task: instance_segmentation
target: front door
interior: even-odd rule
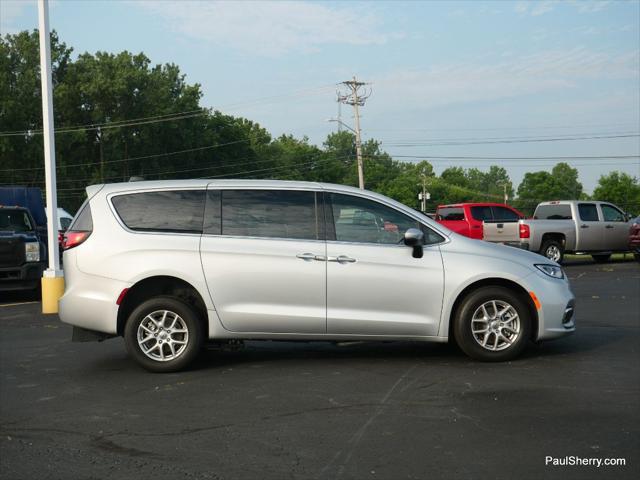
[[[324,226],[317,216],[316,192],[300,190],[245,190],[235,189],[211,190],[207,192],[204,233],[201,240],[201,255],[202,265],[211,297],[224,328],[234,332],[275,333],[326,333],[326,245],[322,231]]]
[[[443,266],[439,248],[436,244],[444,240],[441,236],[396,209],[375,201],[356,196],[332,193],[326,196],[325,210],[328,222],[327,247],[327,333],[334,334],[430,336],[437,334],[440,320],[443,292]],[[422,228],[430,245],[425,245],[423,258],[413,258],[412,249],[403,245],[403,234],[409,228]]]
[[[624,213],[612,205],[606,204],[600,204],[602,215],[604,221],[603,238],[603,250],[610,251],[623,251],[628,250],[629,232],[630,226]]]

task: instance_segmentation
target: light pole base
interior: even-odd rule
[[[58,313],[58,302],[64,293],[64,277],[60,276],[50,277],[45,276],[41,279],[42,299],[42,314],[53,314]]]

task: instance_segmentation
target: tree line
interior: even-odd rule
[[[284,135],[275,138],[257,123],[200,106],[202,92],[200,84],[189,84],[176,64],[155,65],[142,53],[84,53],[72,58],[73,51],[52,32],[51,37],[56,135],[57,182],[60,205],[73,212],[83,200],[85,186],[96,183],[126,181],[135,176],[147,179],[190,178],[263,178],[316,181],[357,185],[355,139],[352,133],[345,131],[329,134],[321,146],[310,144],[309,139]],[[529,214],[538,202],[551,199],[586,198],[576,169],[565,163],[557,163],[551,171],[528,172],[516,190],[505,168],[493,164],[487,172],[475,168],[449,167],[437,176],[428,158],[417,162],[397,161],[382,150],[379,141],[369,140],[363,144],[366,187],[416,208],[423,181],[431,196],[426,208],[432,212],[437,204],[467,201],[503,201],[505,191],[512,204]],[[34,30],[0,36],[0,185],[44,186],[38,31]],[[615,171],[601,177],[592,197],[616,203],[637,214],[640,209],[640,186],[637,178]]]

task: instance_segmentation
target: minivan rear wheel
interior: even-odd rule
[[[191,363],[200,351],[204,338],[202,325],[192,307],[176,297],[158,296],[144,302],[131,312],[125,326],[124,335],[126,348],[133,359],[146,369],[153,372],[173,372],[183,369]]]
[[[454,336],[459,346],[466,354],[475,359],[483,361],[506,361],[517,357],[527,345],[531,334],[531,316],[528,307],[519,294],[507,288],[498,286],[482,287],[466,297],[458,309],[454,321]]]

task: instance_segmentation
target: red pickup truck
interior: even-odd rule
[[[501,221],[510,222],[526,218],[523,214],[517,210],[505,204],[495,203],[458,203],[460,204],[441,205],[437,207],[435,220],[455,232],[468,237],[476,239],[483,239],[483,221]]]

